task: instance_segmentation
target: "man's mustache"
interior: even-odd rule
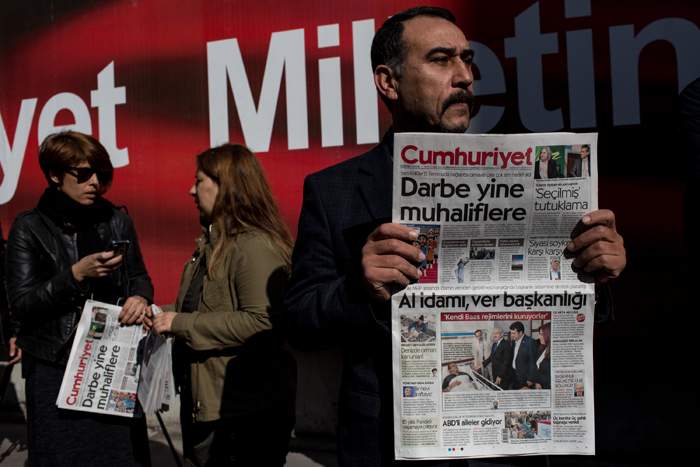
[[[473,113],[475,102],[474,96],[466,91],[458,91],[453,94],[447,98],[443,104],[442,112],[445,112],[450,106],[454,104],[463,103],[467,104],[470,110],[470,113]]]

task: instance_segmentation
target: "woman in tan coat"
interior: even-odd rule
[[[292,239],[279,214],[263,172],[255,156],[243,146],[228,144],[208,150],[197,156],[196,180],[190,192],[199,211],[203,231],[192,258],[186,263],[174,312],[168,311],[154,317],[152,324],[155,332],[175,335],[174,368],[181,395],[181,417],[185,458],[196,466],[231,465],[284,465],[291,431],[293,427],[296,369],[291,356],[281,348],[281,340],[275,328],[288,275]]]

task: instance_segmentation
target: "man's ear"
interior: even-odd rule
[[[387,99],[391,101],[396,101],[398,98],[398,81],[396,78],[394,73],[391,68],[385,65],[378,65],[374,71],[374,79],[377,90],[381,94]]]

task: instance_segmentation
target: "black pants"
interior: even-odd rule
[[[186,461],[191,465],[198,467],[231,466],[283,466],[286,460],[291,432],[294,423],[293,419],[285,418],[278,412],[247,417],[227,418],[209,422],[190,422],[188,427],[183,422],[183,443]]]
[[[65,369],[62,365],[58,365],[33,358],[25,353],[23,360],[23,374],[26,379],[26,393],[28,440],[28,463],[30,467],[45,466],[50,467],[92,465],[121,467],[126,466],[150,466],[150,456],[146,425],[144,417],[131,419],[122,417],[67,410],[57,408],[56,401]]]

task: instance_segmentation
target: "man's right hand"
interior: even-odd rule
[[[74,277],[78,282],[82,282],[86,277],[94,278],[106,276],[116,270],[121,264],[124,256],[118,255],[113,251],[104,251],[85,256],[71,266],[71,270]]]
[[[362,266],[364,280],[371,297],[378,301],[387,301],[392,294],[402,290],[411,283],[417,281],[421,275],[420,271],[415,265],[425,259],[425,255],[415,246],[410,243],[417,239],[418,233],[415,229],[394,223],[387,223],[379,226],[370,234],[365,245],[362,250]]]

